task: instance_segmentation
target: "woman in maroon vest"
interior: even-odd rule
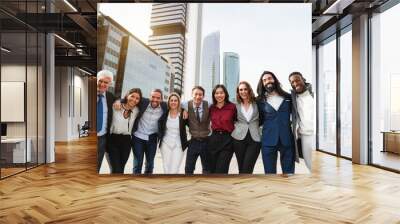
[[[212,92],[213,103],[210,107],[209,111],[211,120],[211,124],[212,134],[209,139],[208,156],[209,173],[222,173],[227,174],[229,170],[229,166],[233,155],[233,149],[232,144],[233,140],[231,134],[234,129],[234,123],[236,119],[236,106],[229,101],[229,95],[227,90],[224,85],[219,84],[215,86]]]

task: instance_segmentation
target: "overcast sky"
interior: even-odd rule
[[[148,37],[152,34],[152,30],[150,28],[151,6],[153,5],[150,3],[98,3],[98,8],[100,12],[106,15],[111,17],[121,25],[140,39],[147,44],[148,41]]]
[[[208,34],[219,29],[221,37],[221,62],[223,59],[223,52],[235,52],[239,54],[240,60],[240,80],[245,80],[250,82],[254,90],[258,81],[259,77],[264,70],[272,71],[288,89],[288,76],[292,71],[297,70],[303,73],[307,76],[311,77],[311,57],[312,53],[311,26],[311,4],[273,4],[257,3],[251,4],[242,3],[238,4],[204,4],[203,13],[203,37]]]
[[[285,89],[289,90],[288,75],[293,71],[300,71],[311,80],[312,65],[311,4],[288,3],[284,4],[270,3],[223,3],[219,4],[203,4],[203,37],[211,32],[219,30],[221,37],[221,74],[223,73],[222,68],[223,52],[235,52],[239,54],[240,60],[240,80],[248,80],[255,90],[260,74],[265,70],[269,70],[275,73],[283,84]],[[99,11],[111,17],[146,43],[151,32],[150,27],[151,4],[143,3],[99,3]]]

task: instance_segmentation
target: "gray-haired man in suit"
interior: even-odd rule
[[[106,151],[107,141],[109,134],[110,126],[112,118],[112,105],[115,100],[114,95],[110,92],[108,92],[108,86],[112,83],[113,79],[113,75],[110,71],[106,70],[100,70],[97,75],[97,120],[96,124],[97,134],[97,143],[98,147],[97,162],[97,168],[99,172],[101,166],[104,155]]]

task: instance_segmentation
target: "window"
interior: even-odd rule
[[[340,154],[345,157],[352,158],[352,94],[352,38],[351,25],[348,31],[344,31],[340,38],[340,145]]]
[[[334,36],[318,47],[318,62],[319,66],[318,75],[318,85],[319,93],[317,94],[318,100],[318,149],[328,152],[337,154],[336,153],[336,90],[336,37]]]
[[[370,127],[372,146],[371,159],[373,164],[397,170],[400,170],[400,155],[392,152],[400,153],[400,100],[398,99],[400,95],[400,66],[398,54],[400,51],[400,34],[398,31],[398,24],[400,20],[400,3],[379,14],[374,14],[371,20],[372,47],[371,64],[372,69],[371,74],[371,97],[370,102],[371,106],[370,119],[372,123]]]
[[[4,178],[11,175],[18,173],[45,163],[45,101],[45,66],[46,54],[45,49],[46,41],[45,34],[25,26],[14,26],[11,28],[5,25],[0,30],[0,42],[1,48],[0,67],[1,71],[0,82],[1,98],[15,91],[17,101],[13,103],[20,105],[18,112],[23,115],[21,118],[13,116],[12,112],[7,107],[7,102],[2,100],[0,106],[1,114],[7,115],[1,118],[2,134],[9,143],[1,141],[0,150],[0,178]],[[18,12],[23,16],[27,9],[29,13],[37,13],[41,9],[34,4],[40,5],[44,3],[40,1],[31,2],[32,7],[27,8],[25,3],[21,1],[18,4],[22,11]],[[13,22],[14,18],[0,12],[0,17],[4,20],[9,20]]]

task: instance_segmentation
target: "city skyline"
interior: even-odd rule
[[[202,41],[207,34],[219,30],[221,39],[220,52],[237,52],[240,56],[240,75],[239,80],[247,80],[255,90],[259,77],[264,70],[273,71],[281,81],[285,90],[289,90],[290,86],[287,80],[288,75],[294,71],[301,71],[307,79],[315,85],[311,68],[312,64],[311,35],[311,4],[284,4],[280,3],[274,4],[257,3],[249,4],[230,4],[226,3],[206,4],[190,3],[187,7],[202,6],[197,24],[198,28],[188,27],[189,31],[197,32],[188,36],[186,49],[190,49],[185,60],[185,70],[188,75],[184,78],[184,89],[188,92],[196,83],[198,71],[195,67],[199,65],[198,54],[202,55],[203,45]],[[135,23],[130,22],[132,29],[136,26],[141,28],[145,22],[150,28],[151,4],[135,4],[128,6],[142,9],[140,14],[131,13],[127,18]],[[184,94],[185,99],[190,99],[190,94]],[[132,32],[144,32],[138,28]],[[111,7],[116,4],[106,3]],[[224,62],[220,60],[220,68]],[[111,14],[111,8],[106,11]],[[192,41],[191,37],[197,39]]]

